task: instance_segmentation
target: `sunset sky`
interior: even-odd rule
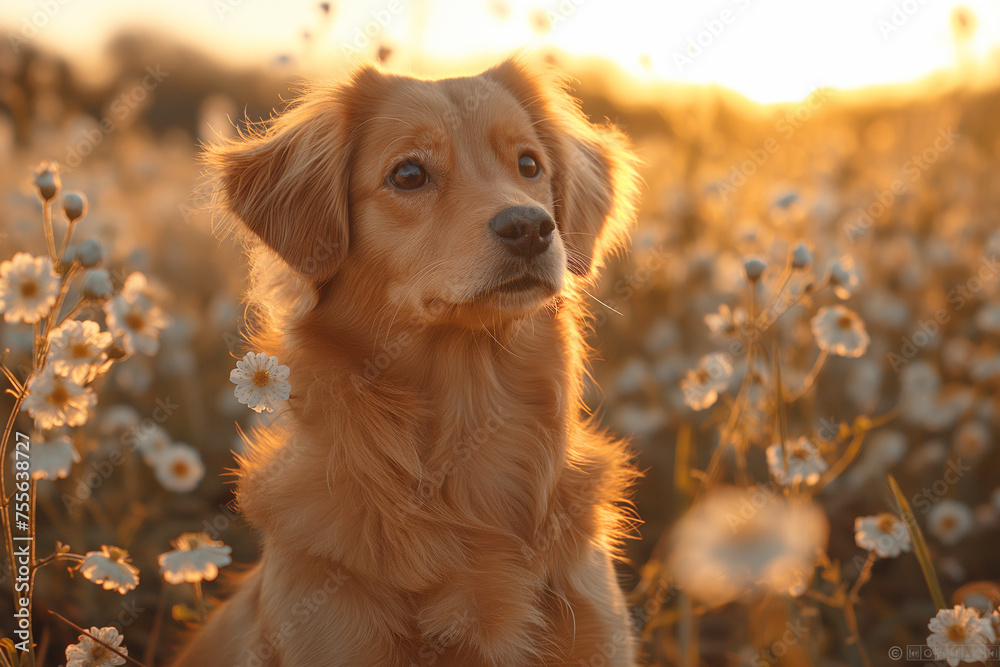
[[[357,49],[370,55],[377,43],[395,47],[398,66],[418,71],[450,73],[478,67],[514,49],[553,46],[571,54],[603,56],[613,60],[637,80],[722,84],[762,103],[800,99],[819,86],[852,87],[917,79],[935,70],[954,67],[958,61],[1000,69],[1000,4],[994,0],[897,0],[893,2],[774,2],[747,0],[709,2],[594,0],[385,0],[335,2],[328,17],[314,1],[267,2],[263,0],[184,0],[137,2],[130,0],[5,0],[0,6],[0,22],[14,39],[60,49],[83,68],[99,74],[102,46],[111,35],[131,26],[157,30],[235,64],[260,64],[286,55],[305,67],[334,68]],[[970,40],[957,47],[950,19],[956,6],[968,7],[976,17],[976,28]]]

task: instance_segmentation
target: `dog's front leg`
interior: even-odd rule
[[[571,666],[600,664],[609,667],[633,667],[638,664],[636,642],[623,594],[619,587],[610,554],[595,548],[581,561],[571,566],[565,572],[555,573],[551,588],[558,609],[553,624],[556,636],[571,638],[565,658],[549,664]]]
[[[411,667],[403,648],[412,634],[411,617],[412,610],[406,601],[383,590],[379,583],[362,577],[333,562],[309,554],[284,551],[273,553],[265,552],[262,564],[261,611],[262,639],[281,660],[272,664],[284,666],[321,665],[325,667]]]

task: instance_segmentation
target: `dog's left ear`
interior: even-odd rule
[[[294,269],[311,281],[322,282],[334,275],[347,253],[349,236],[348,175],[351,148],[344,100],[348,93],[347,87],[312,90],[297,104],[276,118],[266,130],[209,148],[205,160],[219,182],[222,204],[240,219],[247,230],[276,252]]]
[[[612,126],[600,127],[591,124],[582,113],[577,103],[567,92],[565,83],[550,72],[540,74],[517,60],[511,59],[484,73],[486,77],[496,80],[511,91],[529,113],[549,156],[556,221],[567,249],[568,269],[578,275],[592,278],[601,266],[606,255],[622,248],[634,220],[638,199],[639,177],[635,167],[637,161],[630,151],[626,137]]]

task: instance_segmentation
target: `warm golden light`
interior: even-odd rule
[[[598,56],[609,59],[637,80],[722,85],[759,102],[798,100],[819,87],[849,88],[912,81],[939,70],[961,66],[997,70],[1000,42],[1000,5],[989,0],[870,2],[753,2],[745,0],[722,2],[664,2],[609,0],[493,0],[489,2],[376,0],[334,3],[327,13],[312,2],[268,3],[233,0],[134,3],[127,0],[96,0],[85,3],[36,3],[31,0],[7,0],[0,9],[0,23],[10,25],[13,44],[37,41],[61,50],[79,64],[98,67],[103,42],[118,31],[136,27],[164,32],[170,37],[206,50],[232,64],[265,64],[280,61],[313,70],[337,69],[358,56],[375,57],[381,48],[394,50],[396,67],[431,73],[467,71],[516,49],[555,48],[579,57]]]

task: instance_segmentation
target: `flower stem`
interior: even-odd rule
[[[43,202],[43,223],[46,240],[49,254],[52,260],[54,266],[58,266],[59,262],[59,258],[56,254],[52,221],[51,205],[52,199]]]
[[[204,621],[206,614],[202,589],[202,584],[200,580],[193,583],[195,600],[197,604],[197,608],[200,619]]]
[[[812,368],[807,376],[804,380],[802,385],[797,391],[784,395],[784,399],[787,403],[791,403],[801,398],[811,388],[823,366],[828,358],[828,351],[823,348],[814,363]]]
[[[0,499],[2,499],[3,510],[0,514],[0,520],[2,524],[4,547],[7,552],[9,570],[11,577],[15,577],[16,569],[13,547],[13,540],[9,512],[9,499],[6,486],[6,468],[1,468],[0,473]],[[17,392],[13,406],[3,433],[3,438],[0,442],[0,462],[6,462],[9,441],[12,434],[15,421],[27,392],[25,383],[21,390]],[[12,585],[12,591],[14,606],[16,610],[19,596]]]
[[[124,653],[92,635],[91,633],[59,614],[53,610],[49,610],[49,613],[79,632],[127,661],[139,667],[146,667],[142,663]]]

